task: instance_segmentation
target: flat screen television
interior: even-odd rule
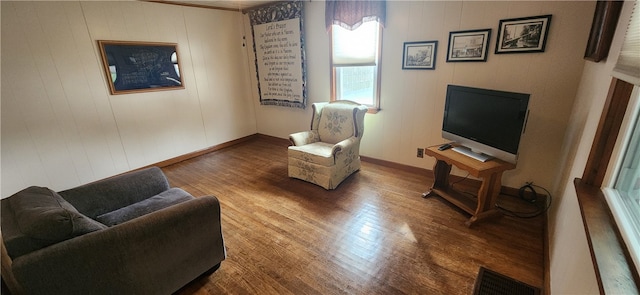
[[[524,131],[528,114],[528,108],[529,94],[511,92],[477,88],[454,85],[448,85],[447,90],[442,131],[442,137],[463,146],[453,149],[482,161],[494,157],[516,164],[521,136]]]

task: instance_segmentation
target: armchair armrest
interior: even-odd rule
[[[335,144],[332,149],[332,153],[334,156],[338,153],[340,152],[344,152],[358,148],[359,150],[359,139],[355,137],[350,137]]]
[[[82,294],[90,290],[97,293],[122,294],[170,294],[222,261],[225,257],[225,252],[220,223],[220,204],[214,196],[207,196],[181,203],[112,227],[68,240],[16,258],[13,262],[12,269],[17,280],[28,294]]]
[[[295,146],[299,146],[317,142],[320,140],[318,132],[315,130],[311,130],[309,131],[304,131],[292,134],[289,137],[290,142]]]

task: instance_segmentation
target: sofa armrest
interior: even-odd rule
[[[311,130],[309,131],[304,131],[292,134],[289,137],[290,142],[295,146],[300,146],[320,141],[318,133],[316,130]]]
[[[195,199],[166,208],[107,229],[91,233],[62,242],[17,258],[13,262],[12,269],[18,283],[30,294],[83,294],[89,291],[96,294],[168,294],[175,291],[225,259],[225,252],[220,223],[220,206],[218,201],[213,195]]]
[[[78,211],[87,216],[94,219],[99,215],[136,203],[165,191],[170,188],[168,181],[161,169],[157,167],[151,167],[145,169],[129,172],[67,190],[59,192],[61,196],[75,207]]]

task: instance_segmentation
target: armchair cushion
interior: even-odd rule
[[[179,188],[172,188],[155,196],[114,211],[98,216],[96,220],[108,226],[113,226],[150,213],[183,202],[194,199],[195,198],[185,191]]]
[[[289,147],[289,157],[297,159],[304,160],[305,162],[317,164],[324,166],[331,166],[335,164],[333,153],[334,145],[322,142],[317,142],[313,143],[300,146],[293,146]]]
[[[321,141],[333,144],[337,143],[354,135],[354,109],[353,105],[348,105],[332,104],[330,108],[326,106],[320,118],[318,129],[319,136]]]
[[[74,207],[55,192],[45,187],[31,186],[9,197],[3,205],[2,216],[2,224],[8,223],[16,226],[3,226],[3,236],[9,255],[15,257],[78,236],[95,231],[107,228],[106,226],[79,213]]]

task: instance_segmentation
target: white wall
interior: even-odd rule
[[[84,2],[56,1],[36,2],[1,2],[2,50],[1,129],[2,181],[1,196],[6,197],[30,185],[46,186],[56,190],[68,188],[256,133],[255,116],[250,98],[246,55],[242,47],[242,22],[241,13],[134,1]],[[185,89],[124,95],[109,95],[96,41],[105,39],[178,43],[181,67]]]
[[[605,60],[598,63],[587,62],[583,72],[569,122],[562,152],[562,162],[566,166],[560,178],[561,182],[555,206],[549,211],[549,241],[551,280],[550,284],[553,294],[599,294],[597,283],[578,204],[573,180],[582,176],[604,105],[612,78],[611,74],[621,47],[634,2],[628,0],[624,5],[610,50],[609,57]]]
[[[504,173],[503,184],[517,188],[529,180],[552,190],[561,169],[561,148],[584,62],[583,55],[596,2],[518,1],[512,2],[492,1],[387,1],[387,24],[383,33],[381,103],[382,111],[377,114],[367,114],[365,121],[365,133],[361,147],[361,154],[370,157],[428,169],[433,168],[434,160],[428,157],[422,159],[416,157],[416,148],[443,143],[440,133],[447,83],[519,92],[530,93],[530,116],[526,132],[522,141],[520,158],[517,169]],[[309,103],[329,100],[329,38],[324,28],[324,1],[305,2],[305,28]],[[498,24],[501,19],[553,14],[545,53],[510,54],[494,55]],[[253,92],[258,132],[283,138],[294,132],[308,129],[312,111],[259,105],[257,91]],[[491,28],[492,34],[487,62],[446,63],[446,54],[449,31]],[[432,71],[401,70],[403,42],[438,40],[436,69]],[[253,59],[253,51],[248,54]]]

